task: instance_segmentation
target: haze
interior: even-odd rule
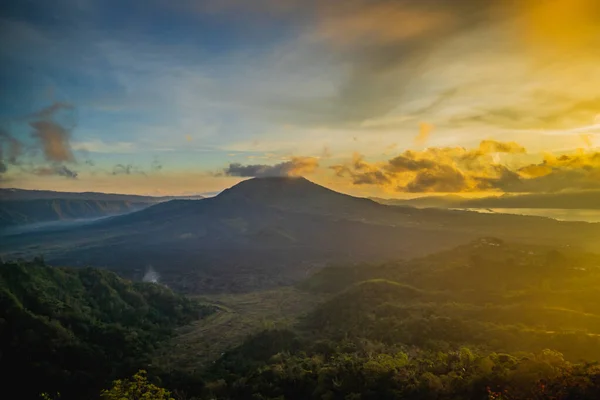
[[[0,7],[0,372],[4,391],[19,399],[68,400],[460,400],[600,400],[600,41],[600,0],[7,0]]]
[[[50,3],[42,1],[12,2],[3,7],[2,24],[2,187],[71,191],[95,191],[161,195],[197,194],[221,190],[247,177],[301,175],[343,192],[368,196],[402,197],[425,192],[548,192],[599,188],[598,120],[598,6],[594,0],[565,0],[541,2],[497,1],[353,1],[341,2],[293,1],[129,1],[126,7],[112,1],[60,1]]]

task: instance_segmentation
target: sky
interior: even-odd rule
[[[570,191],[600,189],[600,2],[594,0],[140,0],[10,0],[0,5],[0,187],[69,191],[95,191],[158,195],[200,194],[221,190],[251,176],[302,176],[345,193],[368,196],[407,197],[443,193],[462,193],[466,195]]]

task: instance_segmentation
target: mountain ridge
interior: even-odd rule
[[[117,201],[153,202],[161,202],[176,199],[201,199],[205,197],[200,195],[180,196],[151,196],[113,193],[95,192],[66,192],[46,190],[36,190],[12,188],[0,188],[0,201],[11,200],[58,199],[71,199]]]
[[[534,243],[545,243],[577,246],[592,249],[600,238],[600,225],[575,222],[561,222],[545,218],[495,214],[481,214],[476,212],[389,206],[336,192],[301,178],[257,178],[243,181],[215,197],[201,200],[174,200],[157,204],[139,211],[60,231],[6,237],[0,245],[0,253],[5,257],[24,257],[43,254],[47,260],[56,264],[109,267],[135,279],[140,278],[148,264],[152,264],[169,285],[190,292],[206,291],[237,291],[291,284],[305,277],[306,273],[330,263],[353,263],[407,259],[456,246],[482,236],[491,236]]]

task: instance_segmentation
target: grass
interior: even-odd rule
[[[155,358],[157,362],[167,369],[201,370],[216,360],[225,352],[240,344],[249,336],[268,328],[276,328],[291,327],[299,316],[309,311],[322,299],[313,293],[304,292],[292,287],[283,287],[279,289],[239,294],[225,294],[202,296],[200,300],[217,306],[219,311],[205,319],[179,329],[175,337],[158,351]]]

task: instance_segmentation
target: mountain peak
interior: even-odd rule
[[[319,192],[324,192],[337,193],[314,183],[302,177],[262,177],[260,178],[254,178],[242,181],[220,193],[217,197],[222,198],[243,197],[249,200],[267,201],[274,196],[278,197],[299,196],[304,197]]]
[[[309,208],[313,209],[318,208],[334,208],[350,203],[355,204],[359,202],[363,204],[367,202],[372,204],[371,200],[355,197],[337,192],[315,183],[303,177],[266,177],[262,178],[254,178],[243,181],[220,193],[217,198],[224,200],[247,201],[284,208],[304,209]]]

